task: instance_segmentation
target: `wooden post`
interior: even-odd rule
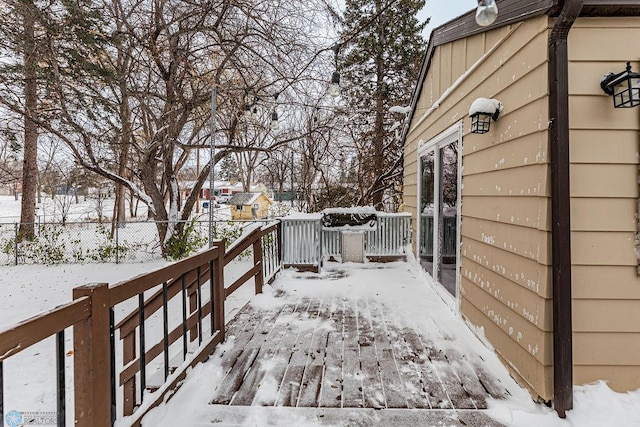
[[[255,293],[258,294],[262,293],[262,289],[264,282],[264,267],[263,262],[262,239],[262,233],[258,233],[255,241],[253,244],[253,250],[254,266],[259,265],[260,268],[254,279],[255,283]]]
[[[86,296],[91,297],[91,315],[85,320],[73,326],[74,341],[75,424],[79,427],[106,427],[111,425],[111,398],[110,387],[111,383],[110,348],[109,321],[109,289],[107,283],[97,283],[78,287],[73,289],[73,298],[77,299]]]
[[[212,314],[214,317],[214,326],[216,330],[220,331],[222,341],[225,337],[225,316],[224,312],[225,308],[225,294],[224,271],[224,260],[226,243],[223,239],[219,244],[218,249],[218,256],[213,260],[214,270],[214,295],[212,296],[214,300],[214,311]]]

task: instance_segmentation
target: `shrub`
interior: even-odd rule
[[[184,225],[181,232],[176,229],[176,232],[166,241],[165,248],[165,256],[172,259],[177,260],[188,256],[194,253],[203,247],[207,242],[207,237],[201,236],[195,226],[195,219]]]

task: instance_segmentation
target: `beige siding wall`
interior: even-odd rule
[[[516,377],[545,399],[551,399],[552,382],[549,220],[548,120],[547,47],[549,22],[545,16],[444,45],[436,48],[407,139],[405,166],[405,209],[415,216],[417,201],[417,147],[459,121],[464,119],[462,214],[462,284],[461,311],[471,322],[484,328],[484,332]],[[504,110],[497,122],[492,123],[490,133],[483,135],[470,134],[468,112],[471,103],[478,97],[497,98],[504,104]],[[438,106],[429,110],[435,102]]]
[[[623,71],[627,61],[631,60],[634,71],[640,70],[636,40],[640,40],[640,21],[636,18],[584,18],[578,20],[570,33],[569,44],[571,154],[573,277],[574,379],[576,383],[586,383],[603,378],[608,379],[610,387],[619,391],[636,390],[640,385],[640,282],[636,272],[635,235],[637,227],[638,167],[640,116],[638,109],[613,109],[611,97],[604,95],[599,86],[600,78],[606,73]]]

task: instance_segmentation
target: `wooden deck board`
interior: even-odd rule
[[[428,358],[423,354],[416,354],[407,343],[401,329],[387,320],[391,316],[387,309],[379,305],[378,307],[379,313],[378,317],[383,321],[387,336],[391,343],[390,347],[395,361],[400,379],[404,387],[408,408],[432,409],[437,408],[452,408],[451,403],[441,383],[434,377],[425,376],[425,369],[429,370],[430,366],[422,366],[429,363]]]
[[[263,340],[258,339],[249,341],[246,348],[250,348],[258,346],[259,351],[254,361],[242,381],[230,404],[235,405],[251,405],[253,402],[262,382],[271,368],[279,346],[287,333],[287,327],[277,327],[275,320],[274,318],[272,322],[260,325],[259,332],[264,335],[264,331],[268,331]],[[287,304],[280,312],[279,318],[282,318],[288,314],[295,312],[296,305],[291,304]],[[281,363],[285,364],[284,359]]]
[[[248,306],[242,309],[228,327],[229,336],[235,336],[232,349],[218,356],[226,374],[221,384],[213,388],[213,404],[340,408],[358,408],[485,409],[487,396],[504,397],[505,392],[500,383],[493,380],[476,360],[469,360],[449,349],[439,349],[418,331],[395,324],[393,314],[377,299],[359,300],[342,296],[294,300],[288,295],[288,302],[280,310],[262,311]],[[262,386],[266,393],[259,393]]]
[[[277,406],[297,406],[301,386],[305,369],[309,355],[311,342],[313,335],[313,329],[303,328],[298,330],[296,342],[291,350],[291,355],[289,359],[289,364],[282,380],[276,403]],[[310,301],[303,320],[316,319],[318,318],[321,302],[317,300]]]
[[[332,299],[331,306],[331,312],[332,330],[327,334],[327,338],[324,363],[323,379],[319,404],[320,407],[338,408],[342,406],[343,378],[343,372],[342,368],[343,360],[343,327],[344,299],[336,297]]]
[[[388,408],[399,408],[418,407],[414,405],[409,406],[409,396],[407,392],[403,381],[400,375],[391,344],[383,313],[379,308],[377,301],[371,300],[367,302],[366,309],[371,321],[372,329],[374,333],[374,340],[381,380],[383,385],[385,400],[385,406]]]

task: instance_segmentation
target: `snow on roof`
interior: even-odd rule
[[[214,188],[218,189],[219,188],[226,187],[224,188],[229,187],[231,186],[229,182],[230,181],[214,181]],[[203,183],[203,184],[201,188],[204,189],[209,189],[210,183],[208,179]],[[195,186],[195,181],[194,184]]]
[[[262,192],[254,193],[248,193],[236,193],[230,198],[228,203],[231,205],[250,205],[254,203],[259,197],[259,196],[263,194]]]

